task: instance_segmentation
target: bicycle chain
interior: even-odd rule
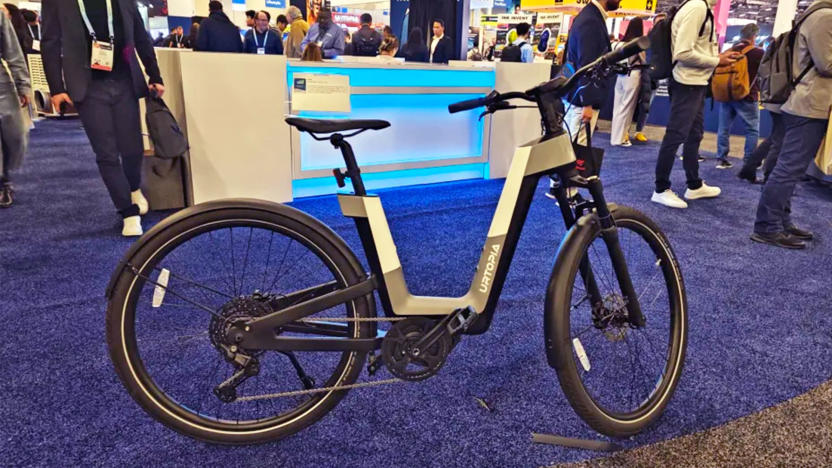
[[[268,394],[238,397],[236,401],[244,402],[285,397],[298,396],[340,390],[346,390],[370,387],[402,382],[406,381],[396,378],[372,382],[365,382],[353,384],[284,392]],[[396,317],[392,318],[384,317],[358,318],[336,317],[329,318],[325,317],[316,317],[299,319],[300,322],[354,322],[394,322],[406,319],[408,317]]]
[[[278,393],[238,397],[237,400],[242,402],[276,398],[302,395],[326,392],[337,390],[346,390],[397,383],[406,381],[395,378],[394,379],[390,379],[372,382],[365,382],[353,384],[318,388],[314,389],[291,391]]]
[[[405,319],[408,317],[396,317],[392,318],[384,317],[355,318],[339,317],[328,318],[324,317],[316,317],[312,318],[304,318],[297,320],[303,322],[328,322],[326,321],[335,322],[391,322],[400,321]]]

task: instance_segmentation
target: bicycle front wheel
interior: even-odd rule
[[[366,352],[281,352],[229,348],[223,334],[234,320],[249,320],[315,297],[324,285],[322,294],[358,283],[364,275],[357,260],[340,238],[315,219],[283,205],[228,202],[229,207],[194,207],[194,213],[166,223],[144,237],[116,279],[107,312],[107,334],[110,353],[117,374],[134,399],[153,417],[176,431],[201,440],[227,444],[257,443],[289,436],[318,420],[334,407],[347,391],[328,389],[354,383],[362,369]],[[340,320],[321,332],[321,336],[333,336],[331,328],[341,324],[338,336],[346,338],[369,338],[372,334],[370,325],[349,320],[374,316],[372,296],[365,296],[305,318]],[[274,330],[277,335],[309,337],[317,329],[298,325]],[[229,385],[243,371],[248,376],[238,385]],[[244,364],[228,357],[230,351],[246,360]]]
[[[551,280],[547,314],[554,322],[549,329],[554,341],[555,365],[561,386],[570,404],[582,419],[599,432],[609,436],[624,437],[638,433],[660,416],[675,390],[681,374],[687,342],[687,307],[683,280],[676,260],[668,241],[655,223],[642,213],[627,207],[615,207],[612,213],[631,279],[646,321],[645,327],[636,328],[630,325],[627,315],[627,298],[621,293],[608,249],[597,223],[589,223],[557,264]]]

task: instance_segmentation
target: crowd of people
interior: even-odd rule
[[[315,12],[315,20],[311,25],[305,20],[301,11],[296,5],[288,7],[285,14],[279,14],[273,23],[269,11],[246,11],[246,22],[248,29],[241,39],[239,29],[225,13],[221,1],[209,1],[209,16],[200,23],[194,23],[186,37],[181,26],[172,29],[167,38],[161,35],[153,42],[156,47],[185,48],[207,52],[221,52],[281,55],[306,61],[317,61],[344,56],[378,57],[382,60],[401,59],[412,62],[447,63],[453,56],[453,42],[445,34],[444,20],[438,19],[432,23],[433,35],[429,44],[421,28],[415,27],[409,31],[407,43],[401,45],[390,26],[384,26],[381,33],[374,27],[372,15],[365,13],[360,16],[360,28],[350,35],[341,25],[334,24],[331,9],[321,8]]]
[[[704,106],[715,71],[744,60],[751,88],[741,97],[720,102],[717,158],[720,169],[733,167],[728,158],[730,129],[739,118],[746,138],[739,178],[764,185],[751,238],[756,241],[787,248],[803,248],[814,235],[797,227],[790,217],[792,192],[820,147],[825,134],[832,105],[832,32],[823,26],[832,18],[832,0],[816,0],[796,23],[794,50],[795,68],[802,70],[786,100],[762,103],[772,116],[773,127],[768,138],[759,144],[761,92],[758,77],[765,50],[757,45],[758,26],[749,23],[742,29],[738,43],[719,54],[713,12],[714,0],[689,1],[668,15],[656,15],[653,25],[668,20],[673,66],[667,83],[671,108],[655,166],[655,188],[650,200],[663,206],[682,209],[691,201],[721,196],[722,190],[701,180],[699,147],[704,134]],[[19,166],[26,149],[26,128],[20,119],[20,106],[28,106],[30,87],[25,53],[41,52],[54,109],[70,104],[77,110],[92,145],[101,174],[115,206],[124,219],[123,235],[142,234],[140,218],[149,208],[139,186],[142,149],[138,99],[152,93],[160,97],[165,90],[148,33],[130,26],[142,23],[134,5],[118,10],[114,21],[104,0],[73,2],[43,0],[43,25],[36,14],[7,4],[0,20],[3,36],[0,52],[9,72],[0,76],[14,92],[0,95],[0,128],[3,142],[0,208],[13,204],[11,172]],[[439,19],[432,22],[432,38],[428,39],[419,28],[412,28],[403,46],[389,27],[377,32],[370,14],[360,15],[360,28],[351,35],[333,21],[330,9],[316,10],[316,20],[310,27],[299,8],[291,6],[273,22],[269,11],[247,11],[247,30],[243,36],[222,9],[222,2],[210,1],[208,18],[192,26],[187,36],[180,26],[155,42],[159,47],[188,48],[202,51],[284,55],[314,62],[347,54],[390,60],[400,56],[409,61],[447,63],[453,56],[453,42],[445,33],[445,23]],[[567,98],[564,122],[577,144],[586,145],[596,126],[600,110],[614,85],[614,109],[610,139],[613,146],[629,146],[632,122],[637,142],[648,141],[642,131],[658,82],[648,70],[649,57],[639,54],[629,58],[614,81],[587,87]],[[593,0],[574,18],[558,72],[577,69],[630,40],[646,34],[642,19],[631,20],[621,41],[615,45],[606,29],[607,12],[617,10],[622,0]],[[502,52],[504,61],[530,62],[535,55],[529,40],[532,26],[523,22]],[[682,198],[672,190],[671,173],[680,147],[687,186]],[[133,44],[136,54],[113,54],[127,44]],[[763,167],[762,182],[757,179],[758,167]],[[121,18],[125,11],[137,18]],[[96,38],[112,38],[110,45]],[[81,15],[83,22],[69,21]],[[86,35],[88,44],[77,41]]]
[[[672,73],[668,81],[670,112],[655,168],[655,188],[650,200],[664,206],[680,209],[687,208],[689,201],[718,197],[723,190],[705,183],[700,176],[700,144],[704,135],[704,106],[716,70],[729,69],[738,61],[744,61],[750,85],[746,95],[720,102],[717,167],[724,170],[733,166],[728,159],[730,128],[737,117],[742,123],[746,141],[740,178],[757,184],[756,171],[765,159],[764,182],[751,239],[758,242],[794,249],[804,248],[814,235],[796,226],[791,217],[791,200],[796,184],[801,180],[818,151],[826,131],[832,103],[832,30],[825,26],[832,18],[832,1],[816,0],[796,22],[794,53],[796,68],[802,70],[785,102],[765,104],[772,116],[773,128],[770,137],[759,145],[760,93],[758,74],[765,51],[755,43],[759,28],[754,23],[743,26],[738,43],[719,54],[713,11],[715,0],[687,1],[668,16],[663,15],[655,21],[669,21]],[[629,70],[616,78],[611,145],[630,146],[629,130],[638,101],[642,101],[637,128],[637,140],[648,140],[641,132],[656,85],[645,70],[647,57],[641,54],[628,59]],[[594,0],[574,18],[565,52],[566,67],[574,70],[593,61],[614,48],[606,31],[606,14],[619,8],[621,0]],[[606,102],[609,83],[587,88],[570,97],[564,125],[577,135],[578,144],[586,144],[587,132],[595,129],[600,108]],[[680,146],[686,181],[684,200],[672,190],[671,174]],[[644,34],[642,21],[630,21],[622,44]]]

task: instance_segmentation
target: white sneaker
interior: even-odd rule
[[[143,195],[140,189],[131,193],[131,199],[132,203],[138,206],[140,215],[144,215],[148,213],[149,209],[149,204],[147,200]]]
[[[663,192],[659,193],[654,191],[650,201],[672,208],[684,209],[688,207],[687,203],[683,200],[678,197],[672,190],[668,189]]]
[[[695,190],[687,189],[684,195],[685,199],[692,200],[706,198],[713,198],[719,196],[721,193],[721,188],[709,186],[703,182],[701,187]]]
[[[144,233],[141,224],[141,220],[140,216],[132,216],[123,219],[123,226],[122,235],[126,237],[131,237],[140,236]]]

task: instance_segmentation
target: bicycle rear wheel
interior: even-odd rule
[[[313,218],[286,206],[269,205],[268,210],[240,207],[205,210],[174,222],[140,240],[141,244],[118,276],[108,305],[107,318],[108,346],[117,374],[134,399],[153,417],[176,431],[198,439],[225,444],[257,443],[281,438],[301,430],[321,418],[346,394],[345,390],[303,394],[306,390],[352,384],[361,372],[366,352],[298,352],[285,354],[271,351],[234,350],[256,359],[257,372],[231,391],[224,384],[242,368],[227,358],[228,345],[223,349],[221,335],[233,320],[253,318],[270,312],[286,296],[324,284],[331,284],[330,291],[357,283],[364,275],[357,260],[337,236]],[[309,318],[363,318],[375,315],[371,295],[317,313]],[[344,338],[369,338],[373,330],[369,323],[341,322]],[[299,391],[295,396],[249,400],[245,397],[269,395]],[[283,336],[298,335],[297,328],[275,330]],[[308,328],[301,336],[310,337]],[[312,298],[298,297],[297,302]]]
[[[550,295],[552,325],[549,329],[554,339],[555,365],[561,386],[568,400],[578,415],[594,429],[609,436],[624,437],[638,433],[660,416],[674,392],[680,378],[687,342],[687,306],[682,276],[669,243],[657,226],[642,213],[627,207],[616,207],[612,213],[633,284],[646,321],[645,327],[632,328],[627,320],[626,300],[620,290],[606,244],[601,236],[599,223],[589,223],[557,263],[550,282]],[[584,278],[587,266],[591,269],[601,297],[593,297]],[[581,262],[586,262],[582,273]]]

